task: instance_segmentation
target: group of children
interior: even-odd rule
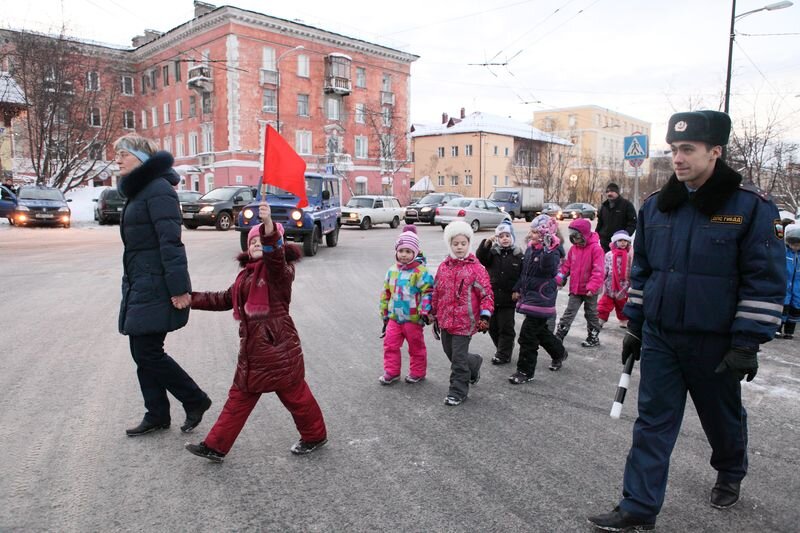
[[[492,238],[482,240],[474,254],[469,251],[474,232],[464,221],[456,221],[445,227],[444,238],[450,254],[438,268],[435,279],[428,271],[415,226],[406,226],[395,242],[395,262],[387,272],[380,301],[380,309],[384,324],[384,373],[379,379],[381,384],[388,385],[400,380],[401,366],[400,350],[404,340],[408,342],[410,363],[405,382],[416,383],[425,378],[428,361],[423,332],[424,325],[431,324],[451,364],[450,388],[444,404],[455,407],[467,398],[470,385],[479,381],[482,357],[468,351],[472,334],[488,331],[496,349],[492,364],[499,365],[510,363],[515,337],[515,313],[525,316],[519,335],[519,355],[516,372],[508,378],[512,384],[526,383],[534,378],[539,345],[551,356],[550,370],[558,372],[569,355],[562,342],[582,304],[589,330],[582,347],[598,347],[600,331],[614,309],[622,327],[628,323],[622,309],[627,299],[632,260],[631,237],[624,230],[614,234],[610,251],[604,255],[597,236],[586,219],[575,219],[569,226],[570,251],[565,254],[556,220],[546,215],[540,215],[531,222],[524,250],[517,247],[513,227],[508,223],[499,224]],[[557,328],[553,331],[558,287],[569,282],[569,302]]]

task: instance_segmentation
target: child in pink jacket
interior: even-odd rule
[[[473,236],[472,228],[465,221],[457,220],[447,225],[444,231],[444,238],[449,250],[449,256],[439,266],[436,274],[432,298],[432,312],[441,330],[441,338],[443,349],[451,364],[450,388],[444,403],[449,406],[458,406],[467,398],[470,384],[476,384],[480,377],[480,370],[483,360],[481,356],[468,351],[471,338],[475,333],[488,331],[490,318],[494,310],[493,294],[488,273],[470,250],[470,242]]]
[[[561,318],[555,334],[561,341],[565,338],[574,319],[581,305],[583,304],[588,333],[586,340],[580,344],[584,347],[595,347],[599,345],[599,336],[601,325],[598,316],[598,294],[601,290],[604,280],[604,252],[599,243],[598,233],[591,231],[591,223],[585,219],[578,219],[569,224],[569,239],[572,245],[556,279],[559,285],[563,285],[565,279],[569,276],[569,298],[567,307]]]

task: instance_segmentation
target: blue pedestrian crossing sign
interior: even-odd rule
[[[648,135],[635,135],[624,137],[624,141],[623,145],[624,151],[624,159],[627,160],[646,159],[648,156]]]

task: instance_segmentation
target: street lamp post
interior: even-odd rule
[[[732,0],[732,4],[730,28],[728,57],[726,82],[724,104],[724,112],[729,114],[730,100],[731,77],[732,69],[732,56],[735,37],[735,22],[747,16],[762,11],[772,11],[787,8],[792,6],[794,2],[788,1],[782,1],[767,5],[760,8],[736,15],[736,0]]]
[[[295,47],[280,54],[276,60],[275,65],[275,69],[277,78],[276,93],[276,122],[277,126],[276,130],[280,133],[280,88],[281,84],[279,68],[279,64],[282,59],[289,54],[304,49],[304,45],[299,45]]]

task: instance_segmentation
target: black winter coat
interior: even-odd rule
[[[521,273],[524,253],[515,246],[508,248],[502,248],[496,242],[490,247],[484,246],[488,241],[483,239],[475,253],[479,261],[488,271],[494,296],[494,308],[509,307],[514,307],[515,303],[512,299],[513,289],[519,278]]]
[[[118,190],[126,200],[121,217],[120,232],[124,247],[123,262],[122,295],[119,319],[119,332],[125,335],[141,335],[174,331],[188,323],[189,309],[178,310],[171,304],[171,297],[191,292],[191,287],[184,245],[181,240],[182,217],[177,195],[173,186],[179,183],[179,177],[172,168],[174,159],[168,152],[160,151],[134,170],[120,179]]]
[[[600,238],[600,243],[605,251],[609,251],[610,240],[614,233],[620,230],[625,230],[631,236],[636,229],[636,223],[637,215],[634,207],[632,203],[620,195],[614,202],[613,209],[609,200],[603,202],[598,213],[598,219],[596,230]]]

